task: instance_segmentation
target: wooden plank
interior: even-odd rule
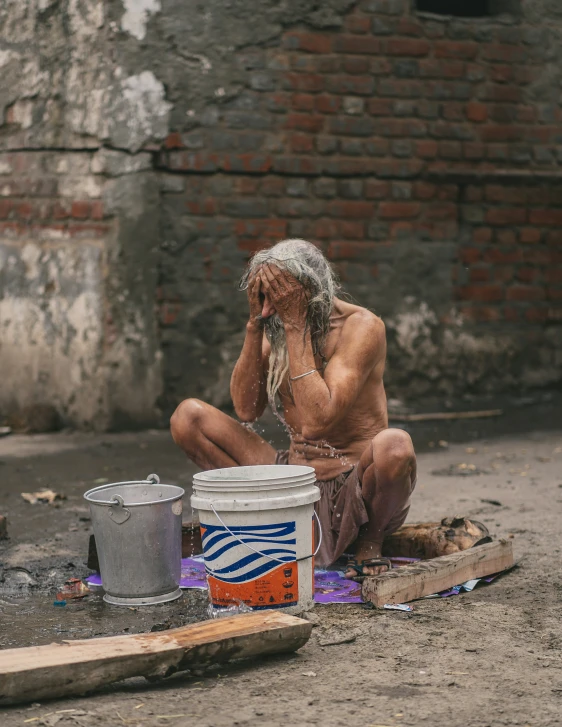
[[[202,622],[163,632],[100,638],[87,640],[65,641],[61,643],[0,651],[0,705],[41,700],[48,698],[76,695],[129,677],[142,676],[150,679],[164,677],[189,668],[198,668],[227,661],[295,651],[306,644],[312,629],[312,623],[278,611],[261,611]]]
[[[385,604],[408,602],[447,589],[471,579],[482,577],[505,570],[514,564],[512,542],[501,540],[458,552],[389,571],[375,577],[367,577],[363,583],[362,593],[364,601],[370,601],[375,605],[381,607]]]
[[[481,541],[487,542],[491,540],[488,529],[481,523],[462,516],[445,517],[440,523],[435,522],[411,524],[406,524],[390,535],[385,536],[383,544],[383,555],[421,558],[425,560],[469,549]]]
[[[389,412],[389,419],[397,421],[415,422],[422,421],[432,421],[481,418],[487,418],[501,416],[504,410],[498,409],[494,410],[471,411],[457,412],[440,412],[430,413],[408,414],[402,414]]]

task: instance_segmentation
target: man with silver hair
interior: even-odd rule
[[[330,566],[345,553],[350,553],[346,576],[357,581],[390,568],[390,562],[381,556],[384,535],[392,533],[405,521],[416,480],[416,459],[410,436],[401,429],[389,429],[383,377],[386,354],[385,326],[380,318],[367,310],[338,298],[339,286],[330,264],[314,245],[303,240],[286,240],[254,255],[240,284],[249,297],[249,316],[243,348],[232,375],[231,394],[237,416],[243,424],[257,421],[269,403],[276,413],[279,402],[291,439],[289,450],[278,452],[255,432],[204,402],[190,398],[179,405],[170,422],[173,439],[201,469],[277,463],[314,466],[322,496],[316,507],[324,536],[316,561],[319,566]]]

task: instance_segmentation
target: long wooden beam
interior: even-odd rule
[[[202,622],[163,632],[70,641],[42,646],[13,649],[0,651],[0,705],[41,700],[49,698],[82,694],[113,682],[136,676],[151,678],[165,677],[188,668],[202,667],[227,661],[295,651],[306,644],[312,629],[312,623],[278,611],[263,611]]]
[[[363,601],[370,601],[376,606],[381,607],[385,604],[403,603],[442,591],[470,580],[500,572],[514,565],[512,542],[504,540],[500,540],[456,553],[435,558],[386,572],[378,576],[365,578],[362,590]]]

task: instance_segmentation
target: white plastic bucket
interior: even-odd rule
[[[311,609],[314,604],[314,503],[320,499],[320,490],[315,484],[316,478],[314,468],[289,465],[264,465],[220,469],[203,472],[194,476],[191,503],[199,512],[204,557],[212,605],[216,608],[225,608],[242,602],[253,609],[284,609],[295,612]]]

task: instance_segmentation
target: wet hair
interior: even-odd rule
[[[330,319],[333,309],[334,297],[340,292],[340,286],[333,268],[319,249],[311,243],[300,239],[289,239],[280,242],[269,248],[259,251],[252,257],[240,282],[240,289],[247,289],[250,276],[265,264],[273,264],[293,275],[303,286],[309,295],[305,332],[310,328],[313,352],[323,357],[323,350],[330,327]],[[274,406],[275,397],[289,369],[289,363],[283,324],[279,316],[275,314],[265,321],[265,331],[271,346],[271,351],[267,384],[267,391],[270,404]]]

